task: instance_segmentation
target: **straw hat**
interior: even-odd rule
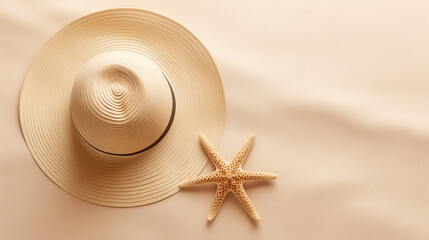
[[[151,12],[134,9],[112,9],[88,15],[73,22],[54,35],[43,47],[33,61],[28,71],[22,88],[19,111],[22,130],[26,142],[36,162],[48,177],[67,192],[87,201],[105,206],[127,207],[148,204],[165,198],[177,192],[180,182],[200,173],[207,163],[207,159],[199,144],[199,132],[207,135],[217,146],[220,142],[224,127],[225,113],[224,95],[220,77],[214,62],[209,53],[193,34],[173,20]]]

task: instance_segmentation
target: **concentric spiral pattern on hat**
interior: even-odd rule
[[[151,12],[135,9],[113,9],[92,14],[79,19],[62,29],[45,44],[33,61],[28,71],[21,91],[20,108],[20,118],[23,135],[36,162],[49,178],[66,191],[84,200],[105,206],[127,207],[148,204],[166,198],[178,191],[178,184],[183,180],[198,175],[206,164],[207,159],[198,142],[199,133],[204,133],[216,145],[220,143],[225,121],[225,105],[222,85],[218,71],[209,53],[193,34],[172,20]]]
[[[127,51],[112,51],[98,54],[83,65],[77,74],[72,91],[71,102],[71,110],[73,121],[79,133],[85,141],[95,148],[103,152],[118,155],[128,155],[144,151],[160,141],[164,135],[168,131],[174,117],[175,109],[175,98],[167,80],[156,64],[143,55]]]

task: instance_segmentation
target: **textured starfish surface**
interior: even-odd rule
[[[241,167],[254,142],[255,135],[253,134],[248,138],[237,155],[233,159],[232,161],[227,162],[216,150],[205,136],[201,134],[200,139],[201,144],[205,151],[216,167],[216,171],[186,180],[180,184],[181,188],[208,183],[217,183],[217,190],[213,201],[209,211],[208,218],[209,221],[213,220],[217,214],[224,199],[228,192],[233,192],[237,197],[251,217],[256,221],[260,221],[260,217],[243,188],[243,181],[262,180],[272,180],[277,178],[276,174],[264,172],[246,171],[241,168]]]

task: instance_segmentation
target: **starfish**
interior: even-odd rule
[[[238,154],[234,157],[232,161],[227,162],[216,150],[209,141],[203,134],[200,134],[200,142],[205,151],[217,169],[213,172],[199,176],[183,181],[179,186],[183,188],[206,183],[217,183],[217,190],[209,211],[208,217],[208,221],[212,221],[217,214],[228,192],[232,191],[242,204],[250,216],[256,221],[260,221],[260,217],[245,191],[243,185],[243,181],[260,180],[272,180],[278,177],[273,173],[249,171],[243,170],[241,167],[253,144],[255,136],[254,134],[250,135],[242,147]]]

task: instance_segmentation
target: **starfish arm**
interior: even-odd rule
[[[233,183],[232,186],[232,190],[244,207],[250,216],[256,221],[260,221],[261,219],[255,208],[251,202],[244,189],[242,183]]]
[[[201,184],[210,183],[214,183],[221,180],[222,178],[221,174],[220,174],[217,172],[212,172],[207,174],[206,174],[189,179],[182,182],[179,186],[179,187],[183,188]]]
[[[218,185],[216,193],[210,208],[208,216],[208,221],[212,221],[216,216],[222,204],[224,199],[228,192],[228,182],[225,182]]]
[[[207,138],[202,134],[200,134],[200,142],[207,154],[214,164],[217,170],[218,169],[222,169],[222,170],[226,169],[226,162],[223,158],[216,150]]]
[[[241,167],[241,166],[249,152],[253,144],[255,138],[255,134],[253,134],[249,136],[246,141],[243,145],[240,150],[231,162],[232,170],[235,170]]]
[[[277,179],[277,175],[272,173],[266,172],[247,171],[242,170],[237,173],[236,172],[236,176],[237,180],[244,181],[253,181],[268,180],[272,180]]]

